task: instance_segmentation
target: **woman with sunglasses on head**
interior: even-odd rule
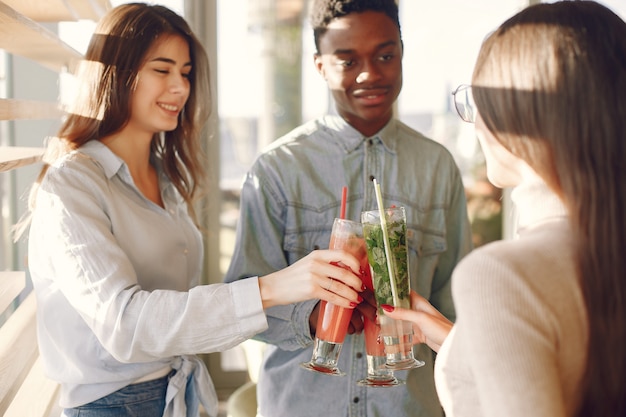
[[[29,227],[29,268],[37,299],[38,343],[47,376],[60,383],[60,402],[64,416],[197,416],[200,401],[210,416],[216,416],[218,400],[205,365],[195,354],[225,350],[268,328],[265,308],[319,297],[346,308],[357,306],[362,282],[352,271],[359,271],[359,260],[342,251],[316,251],[295,264],[275,273],[230,284],[200,285],[203,251],[202,237],[194,217],[194,202],[200,194],[204,174],[200,135],[210,107],[208,61],[203,48],[183,18],[162,6],[133,3],[114,8],[99,22],[78,75],[80,95],[60,129],[59,139],[50,142],[42,171],[31,192],[31,218],[23,221],[22,228]],[[331,265],[336,261],[353,270]]]
[[[413,293],[411,311],[384,306],[391,317],[413,321],[419,340],[439,352],[435,366],[437,390],[448,417],[469,416],[550,416],[602,417],[626,415],[626,209],[626,94],[626,23],[607,8],[591,1],[565,1],[531,6],[506,21],[483,42],[475,67],[471,87],[457,91],[456,96],[463,95],[459,112],[464,119],[475,122],[477,135],[486,158],[488,179],[499,187],[514,187],[511,196],[517,212],[517,239],[489,244],[470,253],[455,269],[452,286],[457,318],[453,326],[424,299]]]

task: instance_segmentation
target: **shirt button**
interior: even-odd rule
[[[359,359],[363,357],[361,356],[363,356],[361,352],[357,352],[356,354],[356,358]]]
[[[369,146],[372,146],[373,144],[373,139],[369,139],[368,142]]]
[[[354,397],[352,401],[354,402],[352,403],[356,403],[355,404],[359,402],[359,397]]]
[[[183,251],[185,255],[187,255],[189,251],[188,249],[184,249],[184,251]]]

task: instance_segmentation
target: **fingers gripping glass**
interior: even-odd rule
[[[476,116],[476,109],[472,93],[472,86],[464,84],[461,85],[452,93],[455,107],[457,112],[463,121],[470,123],[474,123]]]

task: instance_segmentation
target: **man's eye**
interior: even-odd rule
[[[348,59],[344,59],[346,60],[338,60],[338,65],[348,68],[354,65],[354,60]]]
[[[378,58],[382,61],[389,61],[393,59],[394,58],[394,54],[385,54],[379,57],[381,58]]]

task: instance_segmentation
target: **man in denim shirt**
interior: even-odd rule
[[[361,211],[377,209],[373,178],[380,182],[385,206],[405,206],[407,218],[411,286],[451,320],[455,317],[450,291],[450,276],[455,265],[472,247],[463,186],[458,168],[446,148],[392,118],[393,106],[402,86],[402,45],[397,7],[394,0],[316,0],[313,6],[312,23],[317,51],[315,61],[317,69],[326,80],[334,98],[338,115],[328,115],[300,126],[270,146],[255,162],[243,184],[236,247],[225,281],[232,281],[281,269],[316,249],[328,247],[334,217],[339,217],[341,190],[344,185],[349,187],[346,218],[359,221]],[[313,301],[267,309],[269,329],[256,337],[268,344],[258,384],[259,415],[264,417],[341,416],[443,416],[434,386],[432,352],[425,345],[415,346],[416,357],[427,362],[423,368],[396,372],[398,378],[406,380],[406,385],[387,389],[359,387],[356,382],[366,376],[367,368],[361,314],[372,314],[366,302],[354,310],[351,335],[346,336],[338,366],[348,374],[344,377],[332,377],[304,370],[298,365],[311,359],[319,302]]]

